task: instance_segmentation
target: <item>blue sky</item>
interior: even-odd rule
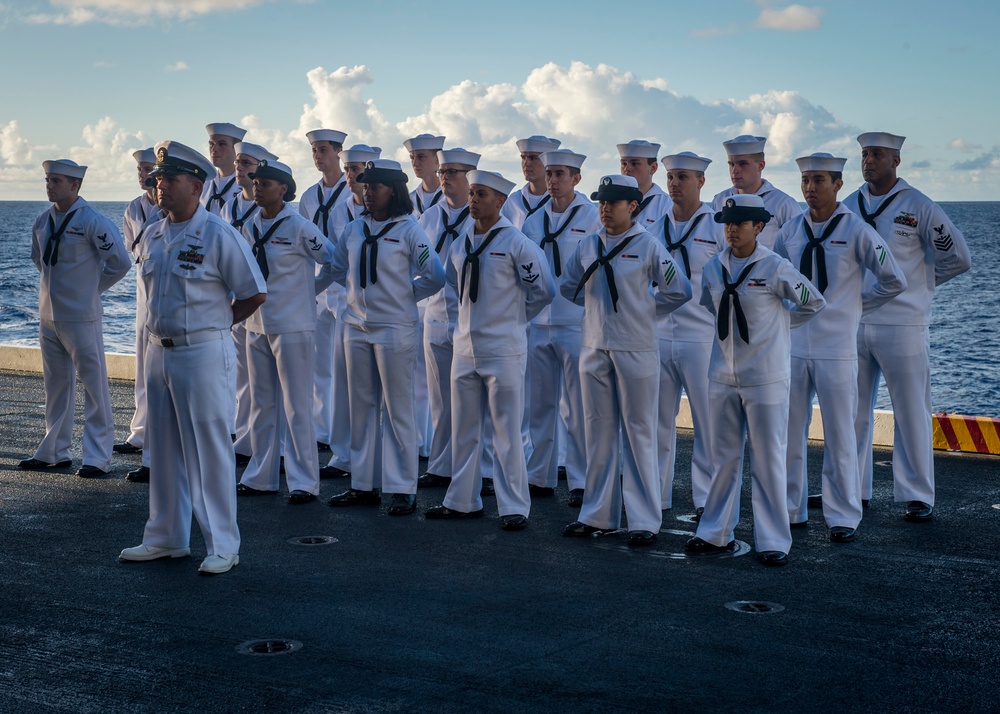
[[[126,199],[137,193],[130,151],[168,137],[204,149],[208,121],[232,121],[250,129],[247,140],[266,145],[292,166],[301,186],[316,180],[303,132],[321,125],[348,131],[348,142],[381,145],[385,155],[404,160],[401,140],[422,132],[445,133],[449,144],[483,153],[481,165],[520,180],[514,139],[534,132],[559,137],[566,147],[588,154],[582,186],[589,192],[602,174],[618,170],[615,144],[638,137],[658,141],[664,154],[689,149],[714,159],[703,198],[729,185],[721,141],[743,132],[768,135],[766,177],[798,198],[794,158],[821,149],[849,158],[845,191],[859,182],[857,133],[879,129],[907,136],[900,175],[938,200],[1000,200],[1000,144],[995,69],[1000,63],[995,34],[1000,8],[996,2],[856,1],[794,3],[765,0],[720,0],[711,3],[649,2],[423,2],[375,0],[365,3],[246,0],[25,0],[0,4],[0,199],[44,199],[40,161],[65,155],[91,166],[83,194],[93,199]]]

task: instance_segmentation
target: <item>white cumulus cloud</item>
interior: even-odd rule
[[[0,157],[6,165],[20,165],[30,163],[32,156],[32,152],[29,143],[21,134],[18,121],[12,120],[0,130]]]
[[[183,61],[177,61],[177,62],[169,64],[164,67],[164,71],[169,72],[176,72],[188,70],[190,69],[189,65]]]
[[[980,150],[983,146],[980,144],[972,143],[961,138],[957,138],[948,143],[948,148],[969,153]]]
[[[779,9],[775,9],[767,7],[762,8],[759,17],[754,21],[754,26],[758,28],[790,32],[794,32],[819,29],[821,25],[820,17],[822,13],[822,9],[818,7],[808,7],[801,5],[795,4]]]
[[[78,25],[97,22],[114,25],[126,25],[144,23],[153,19],[172,18],[186,19],[219,11],[239,10],[259,5],[274,0],[171,0],[164,2],[145,2],[137,0],[49,0],[50,11],[28,12],[21,17],[24,21],[34,24]]]

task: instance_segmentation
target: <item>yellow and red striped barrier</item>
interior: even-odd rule
[[[943,450],[1000,455],[1000,419],[940,413],[933,415],[933,448]]]

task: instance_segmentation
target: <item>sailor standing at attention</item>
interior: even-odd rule
[[[504,204],[501,212],[516,228],[521,229],[526,219],[546,205],[551,199],[547,185],[545,168],[541,159],[541,154],[558,149],[561,141],[539,135],[534,135],[527,138],[518,140],[516,144],[519,151],[522,171],[526,184],[512,193]]]
[[[240,188],[236,185],[235,166],[236,153],[234,144],[243,140],[246,130],[229,123],[212,123],[205,126],[209,136],[209,157],[218,172],[210,181],[206,182],[201,199],[202,204],[211,212],[223,217],[224,209],[231,199],[240,193]]]
[[[228,202],[221,215],[237,231],[242,233],[245,227],[258,211],[259,205],[254,201],[252,173],[261,161],[274,161],[278,158],[261,146],[247,142],[236,142],[235,177],[241,191]],[[231,331],[236,349],[236,380],[235,384],[236,406],[234,429],[235,438],[234,445],[237,465],[249,464],[251,451],[251,396],[248,372],[245,322],[234,323]]]
[[[657,160],[660,145],[639,139],[616,145],[620,156],[620,166],[621,174],[635,178],[642,196],[637,205],[633,216],[639,226],[648,229],[671,208],[671,200],[661,187],[652,181],[658,167]]]
[[[70,451],[76,399],[76,375],[80,376],[85,392],[83,443],[83,464],[76,474],[81,477],[105,476],[110,469],[115,433],[103,341],[101,294],[125,276],[132,263],[117,227],[78,195],[87,168],[67,159],[44,161],[46,194],[52,205],[35,220],[32,233],[31,260],[40,273],[39,300],[40,341],[45,395],[45,434],[33,457],[20,462],[19,467],[28,471],[71,467]]]
[[[748,135],[742,135],[722,143],[727,153],[730,176],[733,186],[715,195],[712,202],[712,209],[717,212],[721,211],[727,198],[736,194],[754,194],[761,197],[765,208],[772,216],[757,239],[757,242],[772,250],[779,229],[784,223],[801,214],[802,210],[795,199],[776,188],[768,181],[762,178],[762,172],[766,164],[765,159],[764,148],[767,138]]]
[[[562,295],[585,308],[579,369],[581,381],[587,463],[585,492],[578,520],[563,528],[563,536],[582,537],[619,528],[623,502],[628,520],[628,546],[637,547],[653,544],[661,525],[661,486],[657,466],[657,409],[659,373],[657,338],[653,327],[657,314],[673,311],[691,298],[691,285],[660,241],[649,234],[634,216],[642,195],[635,177],[623,175],[603,176],[598,189],[590,198],[599,202],[601,230],[584,238],[564,266],[565,277],[560,287]],[[619,440],[623,454],[618,458]]]
[[[795,159],[801,172],[802,193],[809,209],[785,224],[779,232],[774,252],[787,259],[818,287],[828,305],[820,314],[791,332],[791,372],[787,453],[788,509],[791,528],[807,525],[807,444],[814,396],[818,396],[823,426],[823,508],[831,542],[852,542],[863,514],[854,423],[857,413],[857,345],[844,336],[855,334],[863,311],[873,310],[898,295],[907,286],[900,269],[878,234],[837,199],[845,160],[823,152]],[[861,287],[867,270],[876,278],[864,292]]]
[[[659,472],[661,479],[661,510],[671,509],[676,452],[676,419],[680,406],[682,388],[687,396],[694,428],[694,442],[691,463],[692,497],[698,519],[703,511],[712,472],[711,443],[712,422],[709,417],[708,398],[708,366],[715,333],[715,324],[711,313],[694,299],[672,312],[657,316],[656,324],[659,346],[660,372],[657,439]],[[705,181],[705,172],[711,160],[689,152],[661,157],[667,175],[666,186],[674,206],[648,230],[652,235],[663,242],[678,266],[691,283],[693,295],[701,295],[703,269],[708,260],[726,248],[722,227],[712,219],[714,214],[709,205],[701,201],[701,191]]]
[[[341,159],[343,164],[345,178],[350,194],[349,199],[337,203],[333,209],[334,213],[331,219],[335,225],[344,227],[364,214],[365,208],[363,197],[364,185],[357,179],[365,169],[367,163],[380,158],[381,152],[381,147],[373,147],[363,144],[357,144],[341,152]],[[341,319],[346,304],[342,301],[338,306],[337,319]]]
[[[827,305],[820,292],[789,263],[756,240],[770,217],[759,195],[738,193],[727,198],[723,210],[713,216],[716,222],[724,223],[728,249],[710,259],[703,271],[700,303],[716,315],[716,335],[709,368],[709,403],[712,433],[713,476],[696,536],[688,541],[684,550],[692,554],[726,553],[735,548],[734,532],[739,520],[744,447],[747,433],[755,448],[751,450],[753,529],[758,561],[767,566],[785,566],[792,541],[787,509],[786,457],[789,395],[790,328],[809,319]]]
[[[906,502],[905,520],[921,523],[932,519],[935,493],[932,434],[929,351],[929,328],[934,288],[970,269],[971,257],[964,237],[938,205],[896,175],[904,137],[882,132],[868,132],[857,137],[862,150],[861,165],[865,183],[843,202],[878,232],[905,275],[908,288],[898,297],[862,316],[858,336],[858,380],[859,408],[855,424],[863,500],[872,496],[872,423],[880,373],[884,376],[894,415],[893,469],[895,502]],[[864,287],[869,290],[875,276],[868,275]]]
[[[481,495],[482,457],[487,432],[484,424],[486,413],[491,418],[493,450],[498,463],[493,475],[501,530],[518,531],[527,527],[530,504],[525,457],[521,439],[528,322],[553,300],[556,288],[551,273],[545,269],[545,258],[539,247],[499,215],[502,205],[515,184],[495,172],[469,171],[469,209],[474,222],[454,243],[448,257],[447,280],[458,300],[451,378],[452,446],[453,464],[451,482],[442,504],[425,511],[427,519],[455,519],[480,517],[484,514]]]
[[[529,325],[525,395],[528,432],[532,448],[527,463],[529,490],[532,496],[552,496],[558,483],[560,402],[564,397],[568,406],[566,432],[566,470],[571,506],[581,506],[585,485],[586,463],[583,420],[584,416],[580,386],[579,363],[584,309],[558,293],[549,305],[542,309]],[[586,157],[563,148],[541,154],[550,200],[525,219],[521,230],[531,240],[538,243],[546,257],[546,264],[558,287],[565,278],[564,264],[574,252],[583,238],[596,232],[601,227],[597,210],[587,197],[575,190],[581,179],[580,170]],[[507,203],[519,198],[516,192]]]
[[[157,164],[151,175],[157,186],[158,204],[168,216],[146,228],[140,242],[139,274],[146,287],[149,343],[146,354],[149,444],[151,462],[149,515],[141,545],[124,549],[119,556],[122,561],[145,561],[189,556],[192,513],[198,521],[208,553],[198,569],[203,574],[225,573],[239,562],[240,535],[236,520],[235,463],[229,429],[234,392],[229,374],[234,368],[235,352],[229,331],[233,323],[245,319],[265,301],[266,284],[247,244],[225,221],[203,209],[198,200],[214,169],[211,163],[196,151],[175,141],[156,144]]]
[[[420,181],[416,188],[410,192],[410,197],[414,207],[414,215],[418,218],[425,212],[440,201],[443,195],[440,186],[440,181],[437,175],[437,171],[439,167],[437,152],[443,149],[445,136],[435,136],[424,133],[404,141],[404,147],[408,153],[412,168],[415,175]]]

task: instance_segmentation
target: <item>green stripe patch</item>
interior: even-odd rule
[[[675,276],[676,274],[676,270],[673,264],[671,262],[664,273],[664,285],[669,285]]]
[[[421,268],[429,257],[429,248],[425,248],[418,256],[418,264]]]
[[[800,289],[800,303],[804,305],[807,304],[810,298],[810,292],[808,288],[803,284]]]
[[[887,251],[884,246],[880,245],[876,247],[876,251],[878,256],[878,261],[880,265],[884,264],[885,258],[886,260]]]

